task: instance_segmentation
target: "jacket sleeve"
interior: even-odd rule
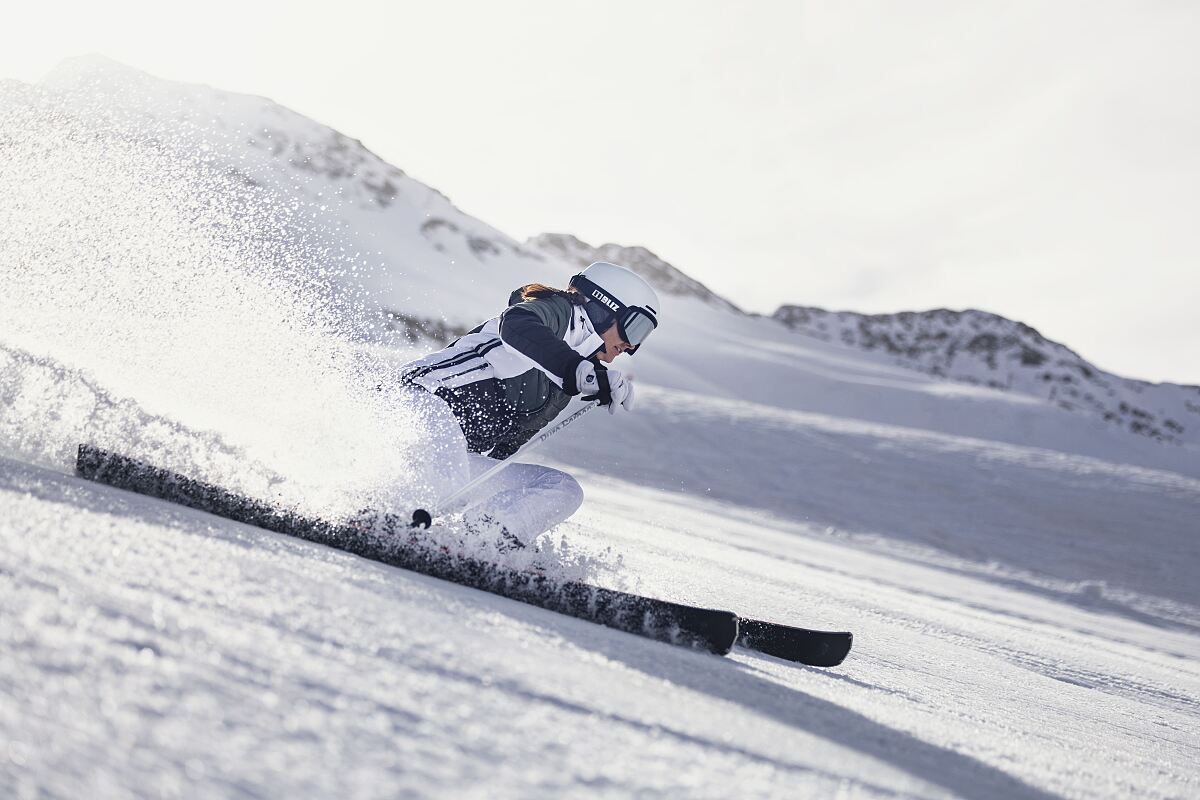
[[[520,303],[507,309],[500,317],[499,336],[506,347],[528,359],[571,395],[578,394],[575,379],[576,368],[585,359],[563,340],[574,311],[569,302],[556,298],[545,298]]]

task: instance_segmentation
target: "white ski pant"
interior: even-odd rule
[[[562,471],[535,464],[509,463],[451,508],[439,510],[445,512],[465,512],[469,515],[487,514],[524,542],[529,543],[540,534],[564,521],[577,511],[583,502],[583,490],[572,476]],[[405,391],[404,402],[420,421],[429,455],[426,480],[430,489],[439,498],[456,490],[497,463],[494,459],[468,451],[466,441],[458,422],[447,404],[437,397],[422,389],[411,387]]]

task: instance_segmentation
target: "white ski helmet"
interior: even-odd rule
[[[656,292],[645,280],[631,270],[608,262],[595,262],[573,277],[569,285],[585,297],[590,305],[594,304],[606,310],[607,315],[601,315],[596,329],[603,331],[614,321],[622,338],[630,346],[629,354],[633,355],[658,324],[659,300]]]

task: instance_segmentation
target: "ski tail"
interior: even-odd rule
[[[840,665],[848,654],[853,644],[853,635],[849,632],[839,632],[821,631],[788,626],[754,619],[740,618],[737,644],[742,647],[790,661],[812,666],[829,667]]]

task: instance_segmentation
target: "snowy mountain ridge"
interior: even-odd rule
[[[1163,442],[1200,442],[1200,387],[1150,383],[1120,377],[1103,371],[1066,346],[1046,338],[1031,326],[991,313],[971,309],[963,311],[938,310],[872,315],[849,312],[833,312],[814,307],[783,305],[772,316],[795,331],[814,338],[886,355],[901,365],[942,378],[1040,397],[1065,410],[1098,418],[1137,435]]]
[[[454,337],[489,313],[493,303],[544,265],[564,283],[563,274],[600,259],[629,266],[667,296],[698,300],[711,307],[744,316],[742,309],[645,247],[606,243],[596,247],[570,234],[542,233],[521,243],[455,207],[446,195],[383,160],[359,141],[264,98],[163,81],[108,59],[91,56],[64,61],[45,81],[48,86],[89,93],[126,106],[134,96],[145,110],[169,108],[177,121],[186,121],[200,137],[212,135],[214,126],[231,139],[231,152],[236,153],[238,143],[264,156],[257,159],[231,158],[232,167],[249,183],[274,182],[316,203],[330,203],[344,214],[349,206],[377,220],[387,235],[372,234],[370,244],[387,242],[385,272],[444,271],[444,284],[463,289],[458,273],[472,274],[468,285],[487,280],[477,311],[458,313],[462,306],[435,313],[394,302],[382,305],[382,329],[399,332],[406,341],[439,341]],[[1162,442],[1200,442],[1200,388],[1150,384],[1105,373],[1063,345],[1047,340],[1027,325],[983,312],[930,311],[880,315],[834,312],[807,306],[783,305],[772,319],[814,338],[892,357],[896,363],[940,378],[1018,392],[1048,400],[1063,410],[1098,418],[1143,437]],[[384,275],[380,283],[387,284],[398,275]],[[430,261],[429,249],[442,259]],[[398,230],[409,234],[396,241]]]
[[[448,265],[461,258],[481,263],[499,256],[515,256],[526,262],[524,269],[539,258],[506,234],[458,209],[445,194],[415,179],[369,150],[362,142],[263,97],[222,91],[205,85],[165,81],[104,57],[95,55],[68,59],[56,67],[41,85],[65,94],[90,96],[93,102],[103,103],[126,120],[129,127],[170,131],[170,141],[163,146],[192,145],[224,162],[227,170],[253,186],[270,185],[283,197],[296,196],[335,218],[357,211],[375,218],[368,231],[369,244],[388,244],[387,250],[377,251],[391,270],[410,266],[419,252],[423,261],[429,248],[445,257],[436,260]]]
[[[674,296],[696,298],[714,307],[740,314],[745,313],[733,303],[713,292],[703,284],[642,246],[626,246],[610,243],[593,246],[570,234],[543,233],[529,239],[525,244],[530,250],[582,267],[597,261],[606,261],[623,265],[635,271],[663,293]]]

